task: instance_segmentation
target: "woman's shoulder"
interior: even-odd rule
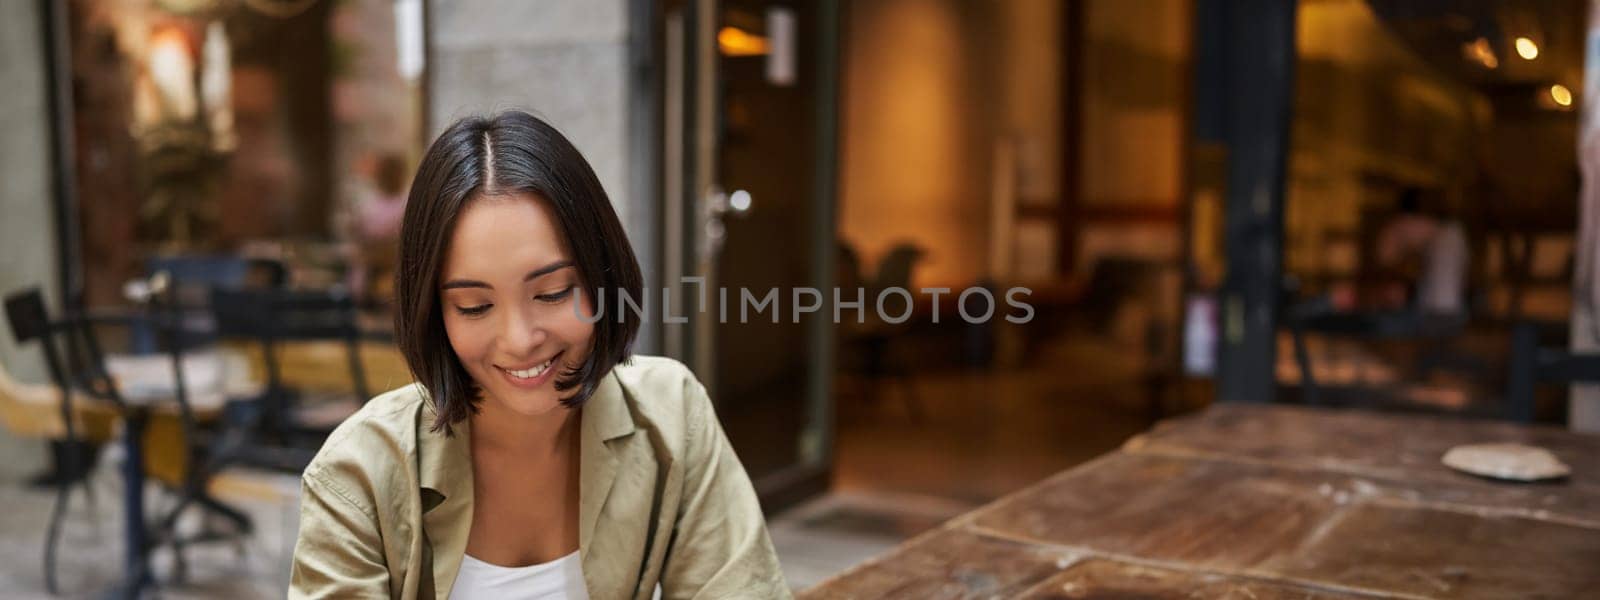
[[[643,387],[655,388],[681,386],[690,383],[698,383],[698,379],[687,366],[675,359],[663,356],[635,354],[614,367],[614,372],[624,388],[630,390]]]
[[[323,484],[342,488],[380,486],[382,482],[405,478],[404,470],[415,461],[407,459],[415,453],[419,411],[424,408],[425,392],[417,384],[409,384],[373,397],[363,407],[340,424],[327,438],[304,472],[304,477]]]
[[[613,372],[637,424],[653,428],[666,434],[667,439],[680,438],[704,426],[704,421],[715,418],[711,403],[704,386],[687,366],[672,358],[647,355],[633,355],[629,360],[614,367]]]

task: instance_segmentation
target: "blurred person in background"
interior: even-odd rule
[[[1378,301],[1384,308],[1411,309],[1426,315],[1455,317],[1464,314],[1467,277],[1470,261],[1470,251],[1465,231],[1460,221],[1438,210],[1424,210],[1422,190],[1410,186],[1401,193],[1396,214],[1379,232],[1376,249],[1377,263],[1387,272],[1399,275],[1398,281],[1381,289]]]
[[[372,186],[359,194],[350,211],[345,229],[353,244],[348,284],[356,297],[368,302],[383,302],[391,297],[393,271],[398,250],[398,241],[406,204],[407,178],[405,159],[397,153],[386,153],[376,158],[372,170]]]

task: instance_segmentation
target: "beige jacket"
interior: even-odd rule
[[[672,359],[636,355],[629,365],[618,365],[603,380],[581,413],[580,556],[587,590],[594,600],[650,597],[659,583],[663,598],[790,598],[751,483],[723,432],[704,388],[687,368]],[[300,528],[292,565],[291,598],[446,598],[459,569],[470,529],[474,487],[467,422],[456,426],[452,437],[429,432],[434,410],[420,386],[412,385],[380,395],[340,426],[328,439],[303,476]]]

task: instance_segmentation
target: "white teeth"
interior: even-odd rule
[[[521,370],[506,370],[509,374],[522,379],[528,379],[536,377],[543,373],[550,365],[553,361],[553,358],[544,363],[529,369]]]

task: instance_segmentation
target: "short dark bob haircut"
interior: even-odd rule
[[[436,410],[433,431],[451,434],[451,427],[476,412],[482,391],[456,357],[445,330],[439,299],[441,272],[458,216],[474,199],[488,195],[528,193],[543,199],[554,212],[587,298],[616,297],[620,292],[641,298],[642,278],[638,262],[618,218],[593,169],[574,146],[551,125],[524,112],[513,110],[486,117],[467,117],[453,123],[428,147],[412,184],[402,223],[395,281],[397,343],[416,381],[426,389]],[[568,408],[581,407],[615,365],[627,361],[639,327],[638,320],[600,319],[595,325],[587,363],[561,373],[555,384],[558,392],[578,388],[578,393],[561,401]]]

